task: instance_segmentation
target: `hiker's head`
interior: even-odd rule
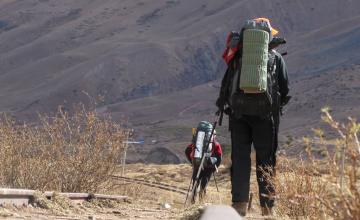
[[[216,141],[216,130],[214,130],[212,138],[214,142],[215,139]]]
[[[269,28],[270,28],[271,34],[272,36],[276,36],[279,32],[279,31],[272,27],[270,23],[270,20],[267,18],[254,18],[256,19],[252,19],[257,22],[262,22],[266,23]]]

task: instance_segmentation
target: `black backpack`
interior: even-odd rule
[[[231,32],[230,39],[226,40],[231,43],[233,48],[236,43],[236,48],[231,50],[236,52],[231,59],[226,60],[226,52],[225,52],[223,56],[225,60],[228,64],[228,68],[222,81],[222,85],[220,93],[220,98],[224,99],[223,102],[229,105],[234,115],[240,117],[244,115],[260,116],[263,117],[279,110],[280,106],[280,97],[279,88],[277,80],[276,62],[279,55],[273,48],[277,47],[278,45],[286,43],[284,39],[278,38],[271,38],[269,45],[267,67],[267,90],[261,93],[247,93],[239,87],[240,83],[242,65],[243,41],[243,33],[246,28],[243,28],[241,32]],[[230,49],[228,47],[226,51]]]
[[[278,86],[276,71],[276,57],[274,52],[269,51],[269,58],[267,66],[267,90],[262,93],[246,93],[238,87],[241,76],[241,57],[235,61],[235,73],[234,78],[232,82],[232,94],[229,100],[230,105],[235,114],[239,116],[244,115],[260,116],[264,116],[268,115],[277,109],[277,106],[279,106],[280,96]]]

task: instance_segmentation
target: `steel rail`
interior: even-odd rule
[[[0,188],[0,205],[6,205],[25,206],[29,205],[34,199],[36,195],[36,191],[34,190],[22,189]],[[85,201],[94,199],[105,200],[123,200],[129,197],[126,196],[118,195],[93,194],[91,193],[60,193],[47,191],[42,194],[49,199],[55,196],[62,196],[74,201]]]
[[[124,177],[118,176],[111,176],[115,179],[122,180],[129,182],[133,182],[151,187],[158,188],[164,190],[175,192],[181,194],[186,195],[186,189],[182,187],[179,187],[163,183],[155,182],[141,179],[135,178]]]

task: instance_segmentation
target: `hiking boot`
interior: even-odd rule
[[[247,209],[248,207],[248,203],[246,202],[233,202],[232,207],[238,212],[240,216],[244,217],[246,214]]]
[[[261,207],[262,216],[272,216],[273,214],[272,207]]]

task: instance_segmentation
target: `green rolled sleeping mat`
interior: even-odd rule
[[[244,31],[243,40],[243,46],[242,63],[240,81],[240,88],[246,93],[262,93],[266,92],[267,88],[268,57],[269,33],[263,30],[255,29],[248,29]]]

